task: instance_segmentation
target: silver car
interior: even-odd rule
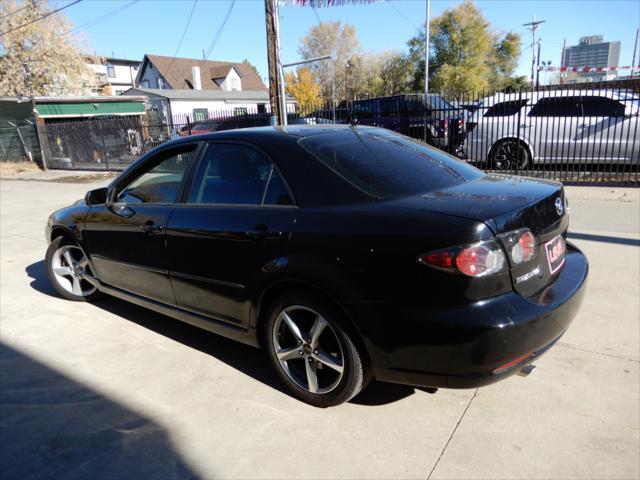
[[[630,92],[603,90],[556,90],[547,91],[498,94],[482,99],[480,106],[469,119],[466,146],[467,157],[472,161],[486,163],[490,169],[525,169],[539,163],[640,163],[640,141],[639,122],[640,97]]]

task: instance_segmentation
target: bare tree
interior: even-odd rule
[[[73,25],[63,14],[59,13],[37,20],[53,10],[46,0],[33,1],[1,0],[0,5],[0,32],[8,32],[0,37],[0,96],[6,96],[29,95],[27,94],[56,96],[67,95],[89,95],[96,88],[97,82],[95,74],[87,64],[88,55],[81,53],[85,50],[82,40],[72,33]]]
[[[298,50],[303,60],[331,54],[334,60],[334,67],[336,98],[339,100],[348,97],[353,98],[354,92],[353,88],[358,85],[360,74],[359,68],[361,64],[361,50],[354,25],[337,22],[324,22],[311,28],[303,40]],[[331,98],[331,70],[328,62],[320,62],[316,64],[310,64],[309,67],[321,87],[323,99],[327,100]]]

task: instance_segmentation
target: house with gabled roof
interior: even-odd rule
[[[267,91],[266,87],[259,76],[248,62],[230,62],[171,57],[148,54],[144,57],[136,79],[137,88],[156,89],[175,89],[214,91]]]

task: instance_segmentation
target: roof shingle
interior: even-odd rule
[[[243,63],[203,60],[162,56],[149,54],[145,56],[160,73],[173,89],[191,89],[190,84],[192,80],[192,66],[200,66],[202,90],[221,90],[220,86],[213,79],[225,77],[232,66],[242,78],[242,90],[259,91],[267,91],[266,87],[260,78],[249,64]]]

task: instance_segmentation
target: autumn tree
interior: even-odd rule
[[[314,77],[311,71],[307,68],[299,67],[296,72],[288,72],[285,76],[286,92],[294,97],[298,104],[298,110],[302,115],[306,115],[321,107],[322,103],[321,89]]]
[[[430,24],[430,53],[429,57],[430,83],[430,90],[442,92],[453,95],[500,89],[513,73],[520,55],[520,35],[510,32],[503,34],[493,32],[488,21],[472,0],[466,0],[455,8],[445,10],[443,14],[433,19]],[[408,41],[409,50],[408,57],[413,73],[412,90],[417,91],[424,91],[424,60],[425,34],[424,30]]]
[[[47,95],[54,96],[90,94],[96,86],[97,80],[95,74],[86,63],[87,57],[80,52],[84,51],[81,40],[71,32],[74,26],[61,12],[34,22],[34,20],[53,11],[47,0],[33,1],[0,0],[0,32],[9,32],[0,36],[0,96],[10,96],[27,95],[31,93],[28,83],[28,71],[32,82],[32,91],[34,95]]]
[[[333,57],[333,71],[335,86],[335,94],[337,99],[353,98],[354,88],[358,86],[361,78],[361,72],[360,67],[362,63],[360,58],[362,54],[355,27],[340,21],[333,22],[323,22],[316,26],[313,26],[302,40],[298,51],[303,59],[309,59],[329,55]],[[327,100],[331,99],[332,89],[331,66],[330,60],[309,64],[308,68],[320,86],[323,99]]]

